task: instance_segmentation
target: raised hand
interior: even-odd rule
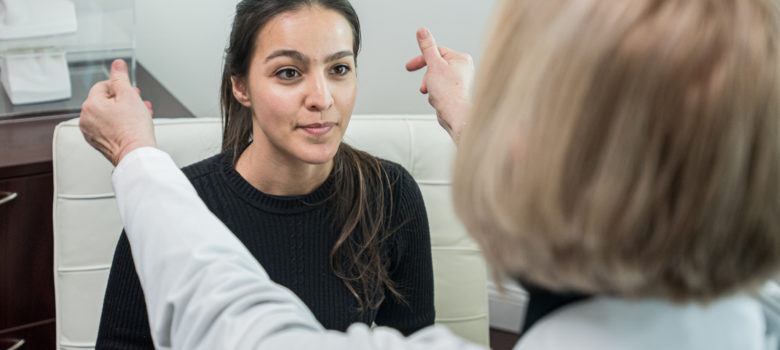
[[[406,65],[407,71],[414,71],[427,67],[427,69],[420,88],[420,92],[429,96],[429,102],[436,111],[439,122],[457,143],[463,128],[467,123],[468,114],[471,107],[471,88],[474,76],[474,64],[471,56],[445,47],[439,47],[430,31],[424,27],[417,31],[417,40],[422,54],[410,60]]]
[[[155,147],[156,143],[152,121],[152,105],[147,101],[142,101],[139,90],[133,87],[130,82],[126,63],[121,60],[117,60],[112,63],[110,80],[97,83],[92,88],[87,99],[83,104],[79,122],[80,128],[87,142],[103,154],[112,164],[117,165],[125,155],[138,148],[148,146]]]

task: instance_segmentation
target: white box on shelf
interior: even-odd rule
[[[0,40],[10,40],[73,33],[77,31],[77,18],[74,4],[68,0],[0,0]]]
[[[16,105],[46,102],[67,99],[71,98],[71,84],[69,70],[65,52],[60,50],[42,50],[22,53],[6,54],[0,59],[0,80],[11,102]]]

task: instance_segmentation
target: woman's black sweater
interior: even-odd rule
[[[390,178],[393,201],[387,203],[390,228],[399,228],[382,246],[382,252],[388,260],[389,275],[405,298],[400,303],[388,291],[379,309],[360,312],[358,302],[331,268],[330,253],[340,232],[333,222],[333,207],[328,199],[334,193],[332,177],[309,195],[290,197],[273,196],[260,192],[241,177],[233,168],[230,153],[226,152],[183,169],[207,207],[235,234],[267,271],[272,280],[292,290],[311,310],[316,317],[326,328],[343,331],[354,322],[371,323],[395,328],[407,335],[434,323],[433,277],[428,220],[420,190],[411,175],[399,165],[388,161],[380,162]],[[96,347],[100,349],[149,349],[153,347],[143,294],[134,266],[128,239],[123,232],[117,245],[106,291]]]

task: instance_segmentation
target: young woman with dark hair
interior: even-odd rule
[[[408,334],[434,323],[433,284],[429,229],[422,196],[413,178],[400,165],[373,157],[342,142],[354,106],[357,85],[356,60],[360,47],[360,21],[347,0],[247,0],[239,2],[226,54],[220,98],[224,123],[223,153],[183,169],[209,209],[229,227],[274,279],[297,294],[326,328],[343,331],[354,322],[389,326]],[[141,287],[135,270],[126,235],[121,235],[109,278],[97,344],[98,348],[149,348],[153,346]]]

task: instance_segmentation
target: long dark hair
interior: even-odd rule
[[[377,309],[384,299],[386,290],[399,300],[404,301],[388,273],[389,259],[383,255],[382,245],[391,233],[389,226],[390,219],[386,214],[387,209],[394,207],[389,179],[378,159],[364,152],[357,150],[342,142],[334,158],[334,168],[331,175],[334,181],[332,201],[335,213],[334,223],[340,230],[340,235],[331,251],[330,258],[331,268],[358,301],[361,310]],[[351,25],[353,32],[353,50],[356,60],[361,44],[360,22],[355,11],[348,0],[243,0],[237,6],[228,48],[225,54],[220,100],[223,120],[223,151],[232,151],[234,164],[252,140],[252,111],[235,100],[232,89],[232,77],[245,78],[254,52],[256,37],[264,26],[277,15],[309,6],[319,6],[340,13]]]

